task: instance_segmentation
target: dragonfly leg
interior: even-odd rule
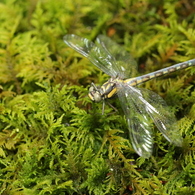
[[[116,108],[111,104],[108,102],[106,103],[116,112],[118,112],[117,108]]]
[[[105,100],[103,100],[102,103],[102,115],[104,115],[105,104]]]
[[[109,101],[103,100],[102,111],[102,116],[104,113],[105,105],[105,101],[107,101],[106,102],[114,111],[114,113],[119,111],[113,106],[113,105],[108,102]],[[111,114],[111,113],[110,112],[110,114]]]
[[[91,85],[97,92],[98,88],[97,87],[92,81]]]

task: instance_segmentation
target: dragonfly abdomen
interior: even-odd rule
[[[152,79],[165,75],[169,73],[177,71],[181,69],[188,68],[186,67],[194,66],[195,64],[195,59],[191,60],[181,63],[176,64],[170,67],[165,68],[148,74],[134,78],[129,79],[125,80],[125,83],[127,83],[131,85],[131,86],[135,86],[145,82]]]

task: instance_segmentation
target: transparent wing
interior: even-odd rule
[[[65,35],[63,39],[66,44],[81,54],[86,57],[96,66],[104,72],[109,75],[113,77],[117,77],[120,71],[117,66],[117,64],[114,57],[110,54],[108,50],[100,44],[98,46],[89,40],[85,38],[80,37],[73,34],[67,34],[69,35]]]
[[[135,77],[137,74],[137,64],[136,62],[130,54],[124,48],[113,41],[109,38],[103,35],[99,35],[96,40],[98,44],[99,44],[106,50],[114,57],[117,64],[117,66],[119,70],[119,74],[118,76],[123,79],[128,78]]]
[[[164,100],[157,94],[149,90],[145,89],[139,89],[142,94],[143,95],[139,97],[140,103],[144,104],[145,106],[146,111],[153,120],[153,121],[157,127],[168,141],[176,145],[177,146],[182,146],[183,139],[181,135],[179,133],[178,124],[177,126],[177,121],[174,115],[169,108]]]
[[[125,114],[127,123],[128,125],[129,133],[129,137],[131,141],[131,143],[135,151],[141,156],[147,158],[151,155],[153,147],[153,139],[152,134],[153,134],[151,130],[152,129],[151,124],[151,120],[149,116],[143,106],[142,104],[141,106],[137,100],[140,95],[141,97],[141,94],[139,94],[139,89],[137,92],[136,89],[123,84],[120,84],[118,93],[117,94],[121,103],[121,105]]]
[[[122,105],[126,118],[128,125],[132,145],[137,153],[141,156],[145,157],[149,157],[152,152],[152,148],[153,142],[152,138],[151,125],[150,127],[151,122],[150,117],[157,127],[168,141],[173,143],[178,146],[182,146],[182,137],[179,135],[175,117],[170,111],[164,100],[157,94],[151,91],[144,89],[140,89],[126,85],[121,83],[119,86],[119,90],[118,95]]]

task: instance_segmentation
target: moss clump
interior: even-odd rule
[[[148,160],[137,156],[132,149],[129,142],[127,126],[117,100],[113,100],[114,104],[120,111],[111,115],[112,109],[106,106],[104,117],[101,114],[101,104],[92,104],[86,95],[90,83],[95,82],[101,84],[109,77],[97,69],[87,60],[64,44],[62,38],[67,33],[72,33],[94,40],[98,34],[106,34],[119,43],[124,45],[127,51],[131,52],[139,64],[140,74],[146,73],[194,58],[195,54],[194,43],[195,43],[194,16],[195,5],[193,1],[172,0],[158,1],[144,0],[146,1],[130,0],[99,1],[79,0],[54,1],[50,0],[40,1],[4,0],[0,4],[0,125],[0,194],[4,195],[9,194],[19,195],[38,194],[42,195],[79,194],[157,194],[161,195],[180,194],[194,194],[195,156],[194,152],[195,144],[194,140],[195,104],[194,82],[195,68],[191,68],[145,83],[145,87],[154,91],[159,94],[166,100],[177,117],[180,125],[178,132],[182,134],[184,138],[183,148],[176,148],[168,143],[159,133],[155,134],[156,143],[152,157]]]

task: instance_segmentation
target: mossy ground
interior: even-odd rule
[[[124,46],[134,57],[138,63],[140,75],[184,61],[195,58],[195,1],[171,0],[160,1],[150,0],[111,0],[107,1],[71,0],[60,0],[56,1],[48,0],[1,0],[0,5],[0,83],[3,88],[0,93],[0,195],[33,195],[91,194],[129,194],[138,195],[142,194],[177,195],[195,194],[195,125],[195,94],[194,89],[195,71],[194,67],[179,71],[158,79],[145,83],[144,87],[154,91],[163,97],[177,117],[180,128],[178,132],[184,137],[184,143],[182,148],[175,147],[166,141],[161,134],[156,131],[154,152],[152,157],[148,159],[141,158],[133,151],[128,138],[128,129],[116,98],[113,103],[120,111],[112,114],[113,110],[107,106],[105,110],[105,115],[101,115],[101,104],[92,104],[87,95],[88,88],[91,82],[102,84],[108,77],[99,70],[86,59],[65,45],[62,37],[69,32],[93,40],[99,34],[105,34]]]

